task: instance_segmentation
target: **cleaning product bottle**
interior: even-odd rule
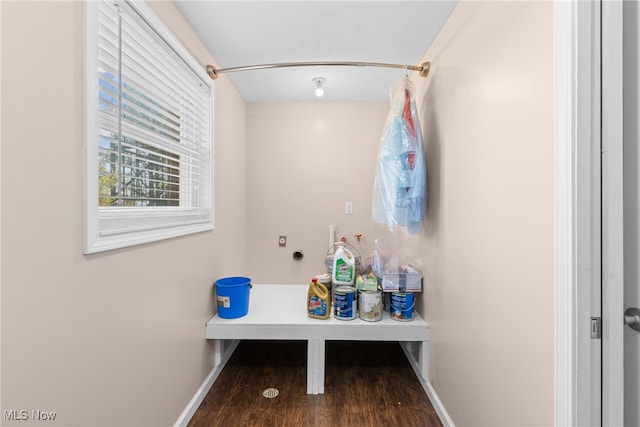
[[[330,311],[331,298],[327,287],[321,283],[318,283],[316,278],[314,276],[309,287],[307,299],[307,308],[308,316],[312,318],[323,319],[327,319],[330,315],[331,309]]]
[[[337,285],[344,285],[353,286],[355,277],[355,259],[351,251],[349,251],[343,244],[339,246],[334,255],[332,274],[332,282]]]

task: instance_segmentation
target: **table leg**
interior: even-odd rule
[[[222,360],[223,354],[222,346],[223,342],[223,340],[219,339],[214,339],[214,367],[216,367],[220,365]]]
[[[310,339],[308,342],[307,365],[307,394],[323,394],[324,392],[325,355],[325,340],[319,339]]]
[[[317,394],[324,394],[325,367],[325,340],[318,340],[318,358],[317,360],[318,364],[317,375],[318,373],[317,382],[318,385],[317,390]]]
[[[424,380],[429,381],[429,375],[428,371],[429,367],[429,341],[420,341],[419,344],[419,361],[418,361],[422,376]]]

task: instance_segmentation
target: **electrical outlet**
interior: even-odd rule
[[[286,235],[281,235],[279,236],[278,245],[281,247],[286,247],[287,237]]]
[[[352,204],[352,202],[345,202],[345,214],[348,215],[352,215],[353,211]]]

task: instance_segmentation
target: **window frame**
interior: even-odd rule
[[[83,114],[83,140],[84,226],[84,253],[88,254],[147,243],[214,229],[215,196],[214,185],[214,84],[203,68],[182,45],[144,1],[116,0],[129,6],[180,58],[209,89],[208,145],[208,162],[209,174],[208,181],[197,181],[201,185],[208,185],[207,195],[209,200],[202,212],[197,218],[182,222],[191,207],[154,207],[134,208],[103,207],[101,211],[110,213],[111,218],[124,224],[107,229],[103,223],[110,220],[104,216],[102,226],[99,202],[99,112],[98,101],[99,95],[98,80],[99,12],[101,1],[85,0],[84,5],[84,18],[83,97],[84,101]],[[187,189],[191,192],[197,187],[190,185]]]

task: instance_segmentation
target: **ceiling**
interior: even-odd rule
[[[218,63],[219,68],[286,62],[342,61],[376,62],[418,65],[425,52],[455,6],[456,0],[370,1],[230,1],[174,0],[176,6]],[[246,102],[369,102],[388,101],[390,86],[405,73],[402,69],[367,67],[339,67],[313,66],[236,72],[227,74]],[[325,77],[325,95],[321,98],[314,96],[315,84],[311,81],[316,77]]]

